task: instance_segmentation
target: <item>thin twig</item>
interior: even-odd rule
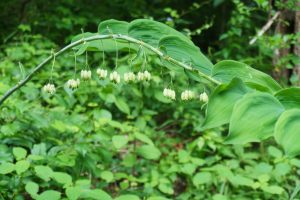
[[[273,17],[266,23],[258,33],[257,36],[254,37],[249,43],[249,45],[253,45],[259,37],[261,37],[271,26],[274,22],[279,16],[282,13],[279,11],[277,11]]]

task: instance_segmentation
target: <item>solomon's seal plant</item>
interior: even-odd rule
[[[258,142],[274,136],[277,143],[283,147],[287,156],[295,156],[300,154],[300,146],[296,144],[300,139],[300,88],[283,88],[270,76],[238,61],[226,60],[213,64],[201,52],[188,37],[166,25],[155,21],[144,19],[139,19],[131,22],[109,20],[99,23],[98,33],[83,33],[75,37],[69,45],[49,57],[40,64],[23,80],[6,92],[0,100],[0,106],[12,94],[27,83],[32,77],[48,63],[63,53],[71,49],[78,55],[91,51],[109,52],[114,51],[134,51],[138,56],[142,56],[146,62],[148,57],[157,57],[167,69],[185,74],[194,81],[204,85],[208,94],[204,93],[199,97],[202,102],[206,102],[206,116],[202,124],[201,130],[215,128],[227,124],[230,128],[224,142],[228,144],[244,144],[250,142]],[[141,68],[137,70],[137,81],[150,81],[152,76],[150,72],[144,70],[144,63]],[[187,101],[195,98],[195,94],[190,89],[182,92],[181,99]],[[114,71],[109,76],[110,80],[119,84],[122,78],[118,72]],[[76,89],[79,85],[79,81],[72,79],[67,82],[67,86],[72,89]],[[164,95],[175,100],[174,91],[164,90]],[[100,79],[106,78],[107,71],[96,70]],[[56,89],[48,84],[44,90],[49,93],[53,93]],[[90,71],[84,72],[81,77],[85,80],[91,78]],[[133,80],[132,74],[124,76],[126,83]],[[116,65],[117,63],[118,53],[116,53]],[[200,89],[195,88],[195,92]]]

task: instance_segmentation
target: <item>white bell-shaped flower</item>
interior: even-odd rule
[[[87,80],[91,79],[91,71],[89,70],[81,70],[81,77],[83,80]]]
[[[124,80],[126,83],[133,82],[135,81],[136,77],[136,75],[132,72],[128,72],[124,74]]]
[[[99,68],[98,68],[96,72],[99,78],[101,79],[105,79],[106,78],[108,73],[107,70]]]
[[[209,98],[208,99],[208,94],[207,96],[206,92],[204,92],[200,94],[200,101],[205,102],[203,103],[207,103]]]
[[[181,95],[181,99],[185,101],[194,99],[195,95],[193,91],[189,90],[186,90],[182,92]]]
[[[165,88],[163,92],[163,94],[164,96],[173,100],[177,99],[176,98],[176,94],[175,91],[171,89]]]
[[[144,80],[149,81],[151,80],[151,75],[148,71],[144,71]]]
[[[43,88],[43,91],[52,95],[56,92],[56,89],[54,84],[51,84],[50,83],[46,84]]]
[[[111,73],[110,76],[110,80],[116,83],[120,83],[120,78],[121,80],[119,73],[116,71],[115,71]]]
[[[76,79],[71,79],[66,82],[68,83],[66,83],[68,88],[73,89],[77,89],[78,88],[80,84],[80,80],[78,79],[74,80]]]
[[[142,72],[138,72],[137,77],[138,82],[139,81],[143,81],[144,79],[144,73]]]

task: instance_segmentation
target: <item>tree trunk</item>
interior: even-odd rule
[[[295,34],[300,33],[300,11],[298,10],[296,10],[295,15],[295,19],[294,32]],[[298,37],[298,38],[295,45],[294,46],[294,55],[298,57],[300,61],[300,37]],[[300,85],[300,62],[296,64],[294,68],[294,73],[298,76],[297,85]],[[300,7],[300,2],[297,2],[296,5],[298,7]]]
[[[284,82],[286,83],[288,81],[289,77],[288,69],[283,65],[280,63],[280,59],[288,55],[290,51],[290,49],[288,48],[282,48],[278,49],[275,49],[274,54],[273,61],[272,61],[274,68],[273,75],[275,79],[281,81],[279,82]],[[280,15],[278,19],[278,21],[275,28],[275,34],[278,34],[283,35],[288,33],[288,27],[286,23],[284,22],[288,20],[288,18],[289,10],[283,10]]]

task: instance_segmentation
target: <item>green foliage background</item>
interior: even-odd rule
[[[299,186],[300,161],[297,157],[292,159],[285,158],[282,151],[272,139],[259,144],[255,143],[242,146],[224,144],[224,138],[227,134],[228,126],[203,132],[201,126],[204,120],[204,110],[199,102],[171,102],[162,96],[162,89],[170,85],[180,91],[190,87],[198,91],[209,90],[191,79],[184,73],[176,72],[170,73],[159,60],[151,57],[147,68],[154,75],[152,84],[117,85],[95,78],[89,82],[83,82],[78,90],[74,93],[63,86],[66,81],[74,76],[74,59],[73,52],[69,52],[58,59],[54,67],[53,78],[60,87],[58,92],[53,98],[41,93],[40,89],[49,80],[51,69],[50,65],[6,102],[0,109],[0,199],[76,199],[76,195],[80,192],[80,199],[114,199],[125,200],[145,199],[152,200],[171,199],[186,200],[209,199],[218,200],[241,199],[296,199]],[[252,46],[248,45],[249,41],[265,23],[269,12],[273,12],[268,6],[268,1],[224,1],[220,0],[204,1],[111,1],[81,1],[69,0],[57,1],[14,0],[7,2],[0,2],[1,13],[0,30],[0,95],[5,92],[45,58],[50,55],[51,49],[59,50],[82,30],[95,32],[99,22],[112,18],[127,21],[137,18],[148,18],[160,21],[188,35],[214,63],[224,59],[233,59],[247,63],[260,70],[271,73],[274,69],[272,61],[273,52],[279,45],[293,45],[298,34],[284,35],[264,35]],[[102,53],[88,53],[89,66],[93,71],[102,64]],[[118,63],[120,72],[129,71],[129,55],[120,53]],[[107,52],[105,62],[107,67],[113,69],[116,57],[114,52]],[[295,56],[290,55],[281,61],[287,69],[299,60]],[[78,68],[82,69],[85,64],[85,55],[78,56]],[[282,84],[292,84],[297,81],[293,75],[290,80],[282,80]],[[132,67],[138,69],[142,64],[142,60],[137,58]]]

